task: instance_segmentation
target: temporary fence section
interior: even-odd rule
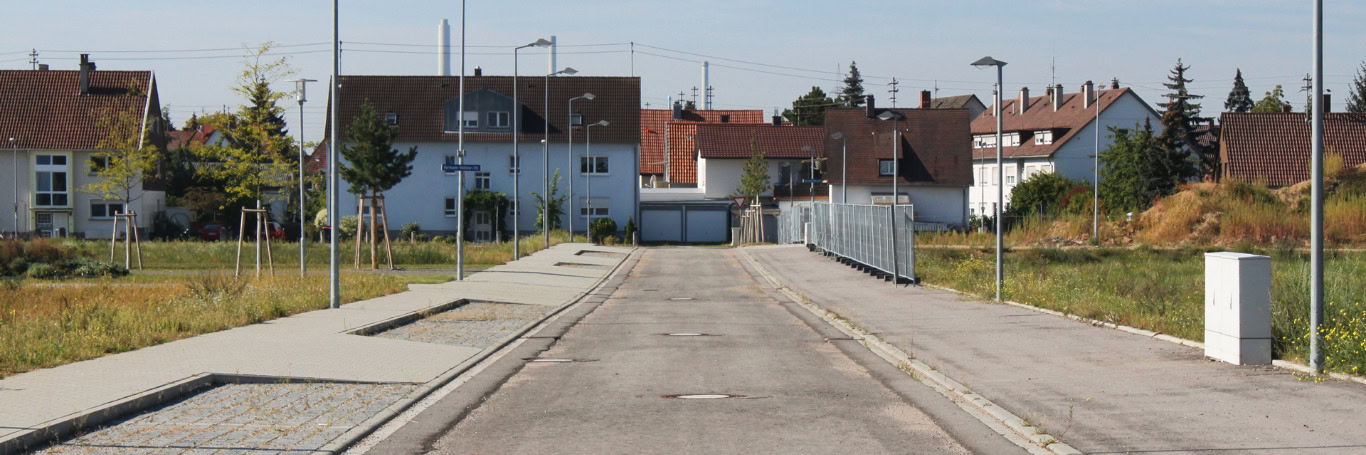
[[[803,243],[805,241],[804,231],[804,227],[807,222],[811,221],[811,211],[810,207],[800,206],[792,206],[787,209],[780,212],[777,221],[777,228],[778,236],[777,243],[782,244]]]
[[[916,281],[914,247],[914,233],[917,228],[912,205],[864,205],[817,203],[810,218],[810,242],[816,248],[826,253],[874,270],[914,282]]]

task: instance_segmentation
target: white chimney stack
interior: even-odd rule
[[[553,35],[550,38],[551,44],[549,48],[549,58],[548,62],[549,66],[549,71],[545,74],[554,74],[558,71],[557,62],[557,37]]]
[[[1028,87],[1021,87],[1018,97],[1017,106],[1017,114],[1023,114],[1027,111],[1030,100],[1030,96]]]
[[[1093,82],[1088,80],[1085,83],[1082,88],[1083,105],[1083,109],[1088,109],[1095,101],[1095,94]]]
[[[449,76],[451,68],[450,57],[450,27],[447,19],[442,19],[438,28],[438,75],[443,76]]]
[[[709,78],[709,61],[704,61],[702,67],[702,73],[703,105],[704,110],[712,110],[710,96],[708,96],[710,87]]]

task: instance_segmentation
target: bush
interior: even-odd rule
[[[50,278],[55,278],[58,276],[58,272],[52,265],[44,263],[37,263],[29,266],[25,275],[29,278],[45,279]]]
[[[9,261],[5,269],[0,275],[22,276],[27,270],[29,266],[29,262],[23,257],[16,257]]]
[[[638,230],[633,220],[633,217],[629,216],[624,229],[623,240],[629,241],[634,238],[633,234]]]
[[[355,216],[347,216],[342,218],[339,222],[340,226],[338,230],[340,235],[339,239],[347,239],[356,235],[358,227],[358,218]]]
[[[419,224],[415,222],[411,222],[402,226],[400,233],[400,239],[410,239],[415,238],[415,234],[419,232],[421,228]]]
[[[431,241],[435,243],[443,243],[445,240],[445,236],[437,235],[433,237],[432,236]]]
[[[590,225],[590,240],[595,243],[601,243],[604,238],[617,232],[617,227],[615,221],[610,218],[600,218],[593,221]]]
[[[1065,178],[1055,172],[1034,174],[1011,190],[1008,215],[1015,216],[1038,214],[1056,214],[1062,207],[1061,202],[1073,188],[1086,186],[1084,182]]]
[[[616,245],[619,241],[615,235],[608,235],[602,238],[602,245],[612,246]]]

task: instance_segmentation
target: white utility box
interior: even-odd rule
[[[1205,326],[1205,356],[1235,364],[1270,364],[1272,360],[1271,306],[1270,301],[1271,265],[1270,257],[1240,253],[1221,252],[1205,254],[1205,302],[1204,306]]]

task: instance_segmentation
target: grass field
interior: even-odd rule
[[[298,243],[276,245],[276,275],[250,279],[253,259],[244,248],[243,279],[232,278],[234,242],[146,242],[143,246],[143,260],[148,271],[119,278],[89,278],[60,280],[0,279],[0,377],[131,350],[328,307],[327,275],[314,273],[303,279],[297,276]],[[343,250],[342,296],[346,303],[404,291],[410,283],[438,283],[455,279],[454,275],[439,273],[393,274],[352,272],[354,241]],[[395,266],[417,269],[455,268],[455,244],[393,242]],[[474,269],[512,261],[512,244],[506,242],[497,244],[466,244],[466,264]],[[96,241],[52,241],[80,256],[108,259],[108,243]],[[326,245],[312,243],[307,253],[312,270],[326,269]],[[543,248],[541,235],[522,239],[522,254],[530,254]],[[570,240],[565,232],[552,233],[552,245]]]
[[[1005,299],[1104,321],[1147,329],[1197,341],[1203,340],[1203,250],[1194,249],[1042,249],[1008,252],[1005,262]],[[1328,253],[1325,262],[1326,319],[1323,328],[1327,368],[1334,371],[1358,374],[1366,372],[1366,278],[1366,253]],[[1273,354],[1280,359],[1304,362],[1308,353],[1308,258],[1304,253],[1284,250],[1257,252],[1272,255]],[[917,272],[926,283],[950,287],[987,299],[994,297],[994,253],[976,249],[922,247],[917,250]]]

